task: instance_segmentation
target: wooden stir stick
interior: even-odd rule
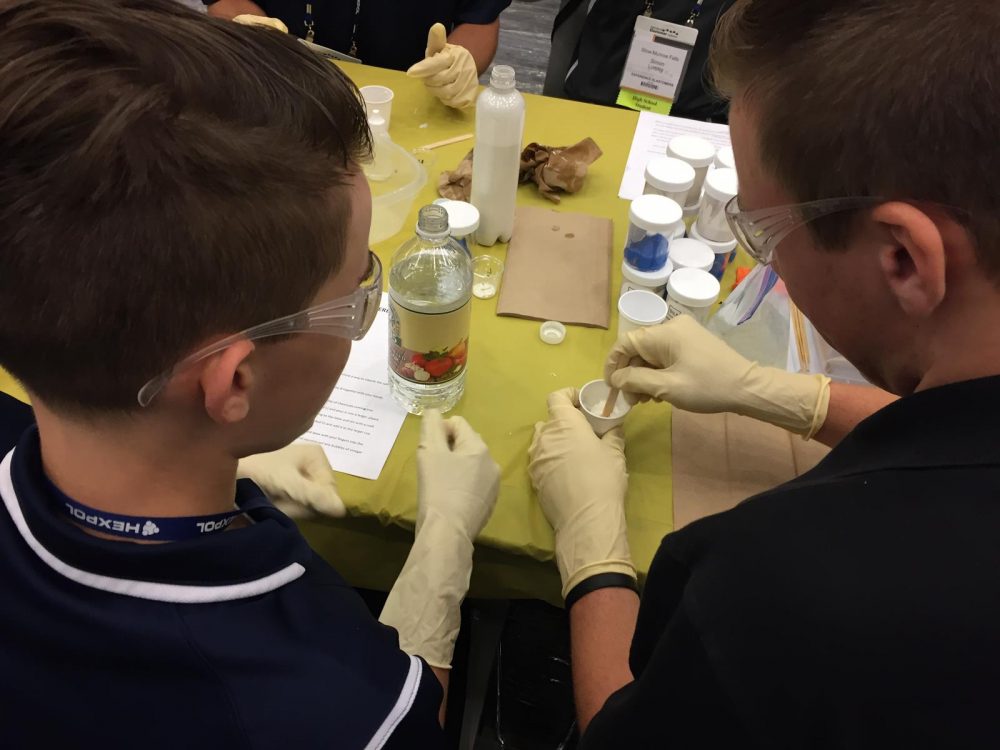
[[[611,416],[620,393],[620,389],[612,387],[610,390],[602,411],[601,416],[606,418]],[[625,366],[631,366],[639,362],[640,358],[636,357],[623,364],[620,359],[617,369],[620,369]]]

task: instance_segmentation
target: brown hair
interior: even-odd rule
[[[0,363],[41,399],[58,408],[90,411],[133,410],[138,389],[210,335],[234,331],[302,309],[342,261],[350,208],[344,185],[357,160],[370,152],[370,137],[359,92],[344,74],[285,34],[204,17],[171,0],[15,0],[0,5]]]
[[[713,39],[711,62],[715,84],[724,94],[746,102],[757,124],[762,162],[797,201],[846,196],[875,196],[933,202],[957,208],[954,217],[966,225],[976,245],[980,264],[993,276],[1000,276],[1000,90],[1000,58],[995,37],[1000,26],[1000,1],[967,0],[954,7],[936,0],[738,0],[720,20]],[[820,242],[832,249],[846,244],[850,223],[832,216],[811,226]]]

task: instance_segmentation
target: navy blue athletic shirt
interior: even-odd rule
[[[437,715],[442,695],[439,683],[423,661],[400,652],[395,631],[379,624],[344,580],[312,551],[289,519],[274,508],[250,480],[239,481],[236,502],[255,521],[251,526],[186,542],[152,545],[103,540],[86,534],[58,513],[42,470],[38,437],[30,408],[0,392],[0,670],[0,747],[7,749],[77,747],[126,748],[433,748],[443,743]]]

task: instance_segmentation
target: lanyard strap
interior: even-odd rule
[[[688,26],[694,26],[701,13],[701,10],[704,0],[697,0],[690,13],[685,23]],[[646,0],[643,15],[647,17],[652,17],[654,1],[652,0]]]
[[[194,539],[224,531],[244,511],[239,509],[212,515],[181,517],[148,517],[130,516],[97,510],[72,499],[50,482],[50,486],[58,500],[58,509],[72,521],[113,536],[150,541],[182,541]]]
[[[313,15],[313,4],[308,1],[305,5],[304,27],[306,31],[305,40],[313,44],[315,38],[315,23]],[[353,57],[357,57],[358,50],[356,41],[358,25],[361,7],[361,0],[356,0],[351,36],[351,40],[348,54]]]

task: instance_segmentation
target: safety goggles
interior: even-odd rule
[[[740,245],[758,262],[766,265],[771,263],[777,245],[798,228],[819,218],[840,212],[884,204],[888,199],[880,197],[848,197],[827,199],[750,211],[741,210],[736,195],[727,203],[725,211],[728,223]]]
[[[382,267],[378,257],[369,250],[370,262],[368,274],[355,291],[346,296],[311,307],[296,313],[254,326],[224,338],[188,356],[169,370],[147,382],[138,392],[137,399],[140,406],[146,407],[165,386],[174,375],[192,365],[214,355],[243,340],[249,341],[301,332],[323,334],[351,340],[361,340],[371,327],[379,309],[382,291]]]

